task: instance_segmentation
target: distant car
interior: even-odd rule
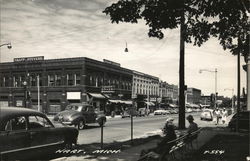
[[[170,110],[169,110],[171,114],[177,114],[178,113],[177,110],[173,109],[172,109]]]
[[[139,108],[138,111],[138,116],[141,116],[139,117],[143,116],[147,116],[148,114],[148,112],[146,108]]]
[[[244,129],[249,131],[250,126],[249,122],[250,123],[249,121],[250,111],[243,111],[239,113],[239,129]],[[228,127],[233,130],[236,130],[237,114],[234,114],[234,115],[230,121],[229,122]]]
[[[203,111],[200,116],[200,119],[203,120],[207,120],[212,121],[213,119],[213,110],[211,109],[207,109],[203,110]]]
[[[191,113],[193,110],[191,108],[187,108],[186,111],[187,113]]]
[[[132,114],[134,116],[139,116],[139,112],[133,109],[126,109],[128,110],[124,110],[121,115],[122,118],[130,117],[131,115]],[[131,113],[131,112],[132,112],[132,113]]]
[[[60,148],[68,147],[72,145],[77,143],[78,133],[78,129],[71,127],[64,127],[56,128],[47,117],[46,115],[40,112],[33,110],[25,108],[7,107],[0,107],[0,158],[3,160],[29,160],[43,154],[47,154],[49,148],[52,153]]]
[[[169,113],[168,111],[161,109],[154,111],[154,115],[165,115]]]
[[[76,103],[78,104],[72,104],[68,105],[64,111],[60,112],[55,116],[53,120],[56,122],[59,122],[66,125],[72,125],[76,126],[79,130],[84,128],[85,126],[86,125],[92,123],[97,123],[101,126],[105,124],[106,120],[106,117],[102,111],[95,111],[94,107],[92,105],[86,104]]]

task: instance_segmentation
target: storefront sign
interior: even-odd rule
[[[18,58],[14,58],[14,62],[25,62],[36,61],[40,61],[44,60],[44,56],[40,56],[36,57],[28,57]]]
[[[67,100],[80,100],[81,98],[81,92],[67,92]]]

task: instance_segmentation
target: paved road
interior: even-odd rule
[[[164,125],[165,121],[168,117],[170,117],[174,118],[174,122],[177,126],[178,120],[178,114],[171,114],[169,115],[158,116],[138,117],[134,117],[133,120],[133,138],[140,138],[140,137],[152,135],[157,133],[161,135],[161,129]],[[131,118],[112,118],[114,119],[109,119],[105,125],[104,130],[104,143],[110,143],[116,141],[122,141],[129,140],[131,137]],[[100,143],[101,138],[101,128],[96,125],[92,125],[94,126],[90,126],[85,129],[79,131],[78,142],[79,144]],[[200,121],[200,113],[191,113],[194,117],[195,121],[199,124],[199,126],[208,126],[213,124],[212,122]],[[187,128],[188,124],[186,121],[186,126]]]

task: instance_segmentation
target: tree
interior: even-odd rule
[[[117,0],[119,1],[106,8],[103,12],[109,15],[112,23],[126,22],[133,23],[138,23],[138,19],[144,19],[149,28],[148,35],[150,37],[155,37],[161,39],[165,36],[162,31],[164,29],[172,29],[180,27],[180,51],[179,84],[179,128],[185,128],[185,97],[184,93],[185,85],[185,72],[184,68],[185,58],[185,42],[200,46],[212,36],[218,37],[224,49],[230,49],[233,51],[237,48],[230,44],[231,40],[238,34],[234,35],[230,28],[227,27],[227,24],[236,27],[234,23],[237,19],[238,24],[245,28],[244,24],[246,16],[245,15],[246,10],[244,6],[250,4],[247,2],[240,3],[241,0],[206,0],[202,1],[198,0]],[[225,29],[229,32],[223,33]]]

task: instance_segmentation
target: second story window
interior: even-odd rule
[[[80,80],[81,76],[80,78],[80,73],[76,73],[78,74],[75,74],[75,85],[80,85],[81,79]]]
[[[52,75],[48,75],[48,86],[55,86],[55,76],[51,74]]]
[[[74,74],[67,74],[67,85],[69,86],[73,86],[74,84]]]
[[[61,75],[57,74],[59,75],[55,75],[55,85],[58,86],[62,85],[62,79]]]

